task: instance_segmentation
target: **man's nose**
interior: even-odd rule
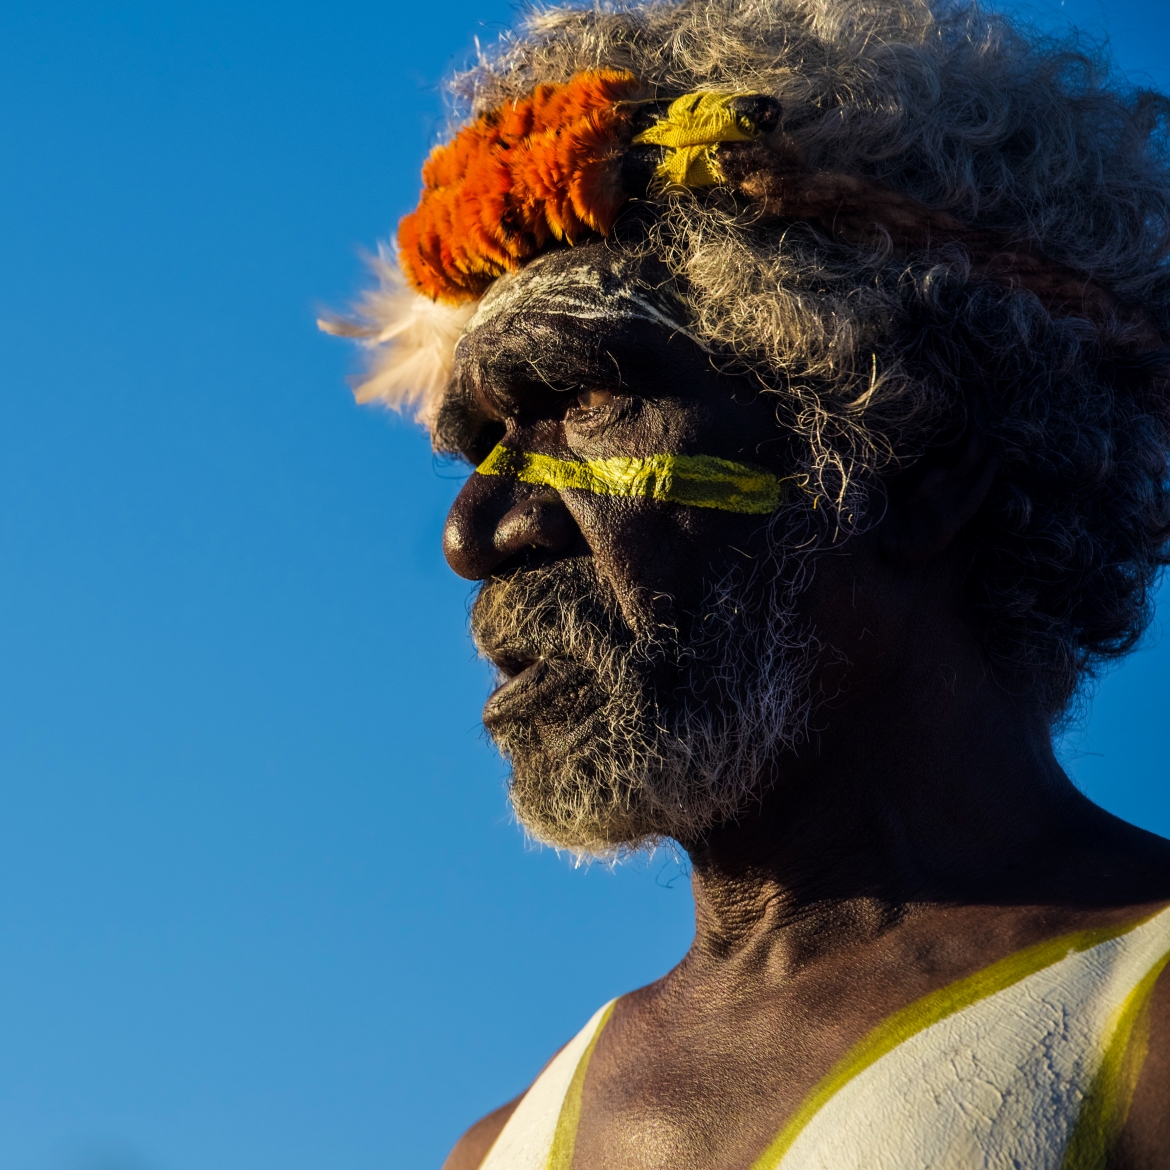
[[[444,554],[451,568],[462,577],[472,580],[485,579],[511,558],[533,548],[555,553],[564,553],[582,538],[579,528],[560,498],[547,489],[528,487],[510,478],[472,474],[459,494],[449,513],[443,535]]]

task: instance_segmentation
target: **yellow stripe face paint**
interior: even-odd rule
[[[656,455],[644,458],[624,457],[582,461],[565,460],[547,455],[521,452],[498,444],[476,470],[481,475],[509,476],[526,483],[548,486],[556,490],[575,489],[605,496],[653,499],[682,505],[764,516],[775,511],[786,499],[786,481],[766,470],[710,456]]]

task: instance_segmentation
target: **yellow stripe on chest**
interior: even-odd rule
[[[757,467],[703,455],[660,455],[577,461],[518,451],[498,444],[476,470],[481,475],[511,476],[522,482],[547,486],[557,490],[575,489],[606,496],[652,499],[689,506],[760,515],[772,513],[785,501],[786,487],[784,479]]]

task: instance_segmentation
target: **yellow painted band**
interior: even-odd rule
[[[1136,1086],[1149,1049],[1149,1019],[1150,999],[1158,979],[1170,960],[1169,952],[1160,958],[1124,1001],[1112,1022],[1110,1039],[1100,1066],[1091,1083],[1061,1164],[1061,1170],[1105,1170],[1109,1155],[1126,1122]]]
[[[1081,931],[1038,943],[923,997],[887,1018],[870,1032],[819,1081],[750,1170],[778,1170],[780,1162],[818,1111],[847,1083],[911,1037],[968,1006],[1002,990],[1076,952],[1082,952],[1122,935],[1149,920],[1150,914],[1136,922]]]
[[[609,1020],[616,1004],[616,999],[606,1009],[580,1059],[575,1070],[561,1107],[546,1165],[546,1170],[570,1170],[574,1152],[581,1111],[583,1087],[588,1065],[601,1033]]]
[[[763,515],[772,513],[785,501],[786,485],[784,479],[762,469],[710,456],[658,455],[643,458],[625,457],[580,461],[566,460],[547,455],[521,452],[498,444],[476,470],[481,475],[509,476],[524,482],[564,490],[583,490],[597,495],[652,499],[689,506]]]

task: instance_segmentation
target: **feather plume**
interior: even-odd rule
[[[370,264],[378,279],[378,287],[367,292],[357,306],[353,318],[330,317],[317,320],[318,327],[326,333],[355,339],[372,352],[371,363],[362,381],[353,388],[358,403],[380,402],[400,412],[407,411],[428,430],[433,427],[452,368],[456,343],[477,306],[475,301],[454,306],[435,301],[414,291],[407,282],[394,253],[383,244]]]

